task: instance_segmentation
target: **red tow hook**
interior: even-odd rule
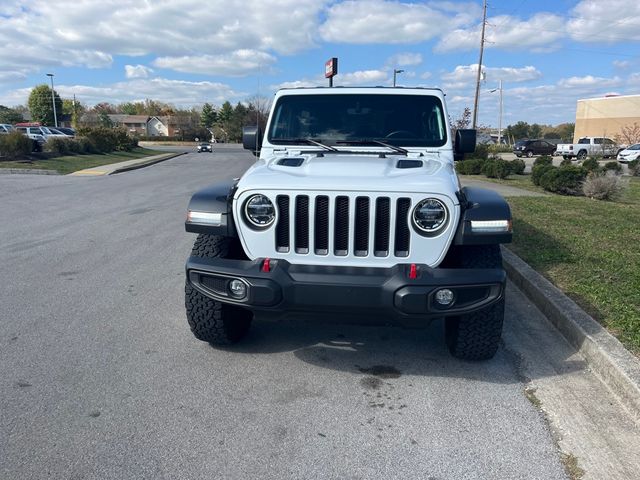
[[[416,264],[412,263],[410,266],[409,275],[409,279],[416,279],[417,277],[417,268]]]
[[[262,272],[270,272],[271,268],[270,258],[265,258],[263,261],[261,269]]]

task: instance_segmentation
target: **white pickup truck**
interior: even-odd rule
[[[576,144],[558,144],[556,154],[561,156],[565,159],[574,158],[578,160],[583,160],[589,156],[601,156],[605,158],[614,157],[617,155],[619,149],[616,143],[611,139],[604,137],[581,137]]]

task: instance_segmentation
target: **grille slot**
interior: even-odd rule
[[[295,225],[295,249],[296,253],[305,254],[309,252],[309,196],[296,196]]]
[[[376,200],[375,234],[374,249],[374,255],[377,256],[384,257],[388,256],[389,252],[390,222],[390,199],[386,197],[381,197]]]
[[[285,195],[279,195],[276,200],[278,208],[278,212],[279,218],[276,227],[276,251],[280,253],[287,253],[290,249],[289,218],[289,197]]]
[[[348,254],[349,226],[349,198],[345,196],[338,196],[336,199],[335,208],[334,253],[338,256],[345,256]]]
[[[369,249],[369,207],[370,203],[368,197],[357,197],[356,200],[355,210],[354,237],[354,256],[367,256]]]
[[[316,196],[315,211],[315,219],[314,230],[315,234],[314,245],[314,250],[317,255],[327,255],[329,250],[329,198],[326,196]]]
[[[407,257],[409,253],[410,234],[408,222],[408,215],[411,203],[410,198],[401,198],[397,200],[396,211],[395,240],[394,251],[395,257]]]

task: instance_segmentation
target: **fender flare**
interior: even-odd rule
[[[188,218],[185,222],[185,231],[193,233],[215,235],[237,238],[238,234],[235,225],[232,212],[232,204],[233,196],[237,186],[238,179],[234,179],[221,182],[207,187],[198,191],[192,196],[188,207],[188,211],[193,211],[209,213],[221,214],[221,220],[219,225],[211,225],[195,222],[190,222]]]
[[[471,227],[471,221],[512,220],[510,207],[504,198],[499,194],[491,190],[475,187],[463,187],[458,194],[462,210],[460,219],[453,242],[454,245],[478,245],[510,243],[513,237],[511,232],[484,233],[472,232]]]

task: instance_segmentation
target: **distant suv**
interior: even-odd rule
[[[212,152],[212,146],[210,143],[206,142],[201,142],[197,147],[197,151],[198,153],[203,152]]]
[[[7,124],[0,124],[0,134],[7,134],[13,132],[11,131],[15,131],[15,127],[14,129],[13,125]]]
[[[191,198],[185,230],[199,234],[186,265],[185,305],[188,322],[196,338],[215,344],[231,344],[246,336],[254,314],[266,318],[310,318],[345,317],[385,323],[393,320],[405,326],[425,326],[433,319],[444,318],[447,345],[453,356],[470,360],[490,359],[498,348],[503,323],[506,274],[502,266],[500,243],[511,241],[511,216],[508,204],[495,192],[473,187],[461,187],[455,171],[453,158],[475,150],[475,130],[450,130],[443,92],[439,89],[415,88],[314,88],[281,90],[276,94],[264,136],[254,126],[243,129],[243,145],[260,158],[241,178],[204,188]]]
[[[513,150],[513,152],[518,158],[525,156],[530,158],[536,155],[553,155],[556,149],[556,146],[544,140],[523,140],[515,143]]]

